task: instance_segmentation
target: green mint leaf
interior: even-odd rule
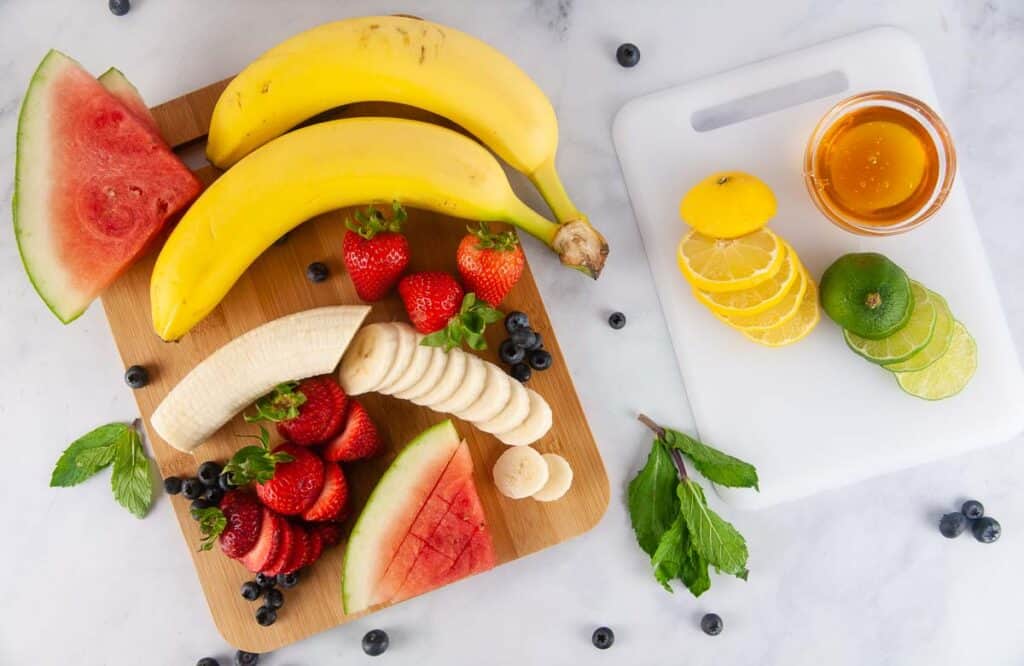
[[[689,540],[678,576],[694,597],[698,597],[709,589],[711,585],[707,562],[697,551]],[[687,530],[687,540],[690,534]]]
[[[678,514],[679,504],[676,494],[678,480],[675,469],[668,451],[662,442],[655,440],[645,466],[630,483],[628,490],[628,504],[632,525],[639,545],[650,556],[654,555],[664,532],[669,529]]]
[[[664,439],[667,445],[680,451],[690,459],[698,471],[709,480],[722,486],[758,489],[758,474],[753,465],[714,449],[683,433],[666,428]]]
[[[199,528],[203,538],[198,549],[200,551],[207,551],[211,549],[218,538],[227,526],[227,521],[226,517],[219,507],[210,507],[202,509],[195,509],[191,510],[191,515],[199,524]]]
[[[450,351],[451,348],[446,330],[443,329],[427,335],[421,340],[420,344],[424,346],[439,347],[443,347],[446,351]]]
[[[114,459],[116,444],[130,427],[124,423],[112,423],[98,427],[75,441],[62,453],[53,470],[50,482],[50,487],[69,487],[81,483],[112,463]]]
[[[662,534],[657,547],[651,558],[651,563],[655,577],[662,586],[669,592],[673,592],[670,581],[679,576],[688,545],[688,536],[683,518],[680,514],[669,528]]]
[[[686,523],[695,551],[709,564],[721,572],[739,577],[746,578],[748,553],[745,540],[732,525],[722,519],[708,507],[703,491],[699,485],[690,478],[679,484],[677,489],[680,511]]]
[[[116,443],[111,479],[111,485],[115,500],[139,518],[144,517],[152,504],[153,486],[150,463],[143,449],[140,437],[134,428],[129,428]]]

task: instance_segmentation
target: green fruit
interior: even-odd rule
[[[977,345],[964,326],[958,321],[954,323],[953,338],[948,350],[936,361],[923,370],[894,373],[897,381],[902,389],[914,396],[929,400],[941,400],[955,395],[965,388],[977,369]]]
[[[952,342],[955,320],[945,300],[935,292],[928,291],[929,299],[935,303],[937,318],[931,341],[921,350],[902,362],[888,363],[884,365],[885,369],[895,372],[905,372],[922,370],[928,367],[944,355]]]
[[[912,313],[906,325],[888,337],[876,340],[865,338],[844,329],[844,337],[849,347],[854,351],[871,362],[879,364],[896,363],[909,359],[925,348],[932,340],[936,325],[937,317],[936,303],[930,299],[930,292],[920,284],[912,281],[911,286],[914,304]]]
[[[913,311],[913,297],[908,277],[902,269],[883,255],[875,253],[846,254],[836,260],[823,274],[820,283],[821,303],[829,317],[843,328],[861,337],[876,340],[888,337],[906,325]]]

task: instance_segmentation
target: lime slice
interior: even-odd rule
[[[905,326],[887,337],[877,340],[865,338],[844,329],[844,338],[851,349],[868,360],[878,364],[887,364],[900,362],[908,359],[926,347],[932,339],[937,319],[936,302],[930,299],[930,295],[927,289],[917,282],[911,281],[911,290],[913,297],[913,311]]]
[[[924,370],[894,373],[901,388],[912,395],[928,400],[940,400],[957,394],[967,385],[977,369],[977,345],[962,323],[955,321],[953,329],[953,339],[948,349],[944,355]]]
[[[894,372],[906,372],[922,370],[928,367],[944,355],[952,341],[955,320],[945,300],[938,294],[929,290],[928,294],[931,301],[935,303],[937,315],[935,329],[931,340],[928,345],[905,361],[885,364],[885,368]]]

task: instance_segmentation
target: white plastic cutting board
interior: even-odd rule
[[[614,141],[672,339],[698,436],[708,443],[757,465],[762,492],[718,490],[731,505],[756,508],[797,498],[887,472],[1005,441],[1024,428],[1024,379],[962,182],[958,179],[943,209],[921,228],[899,236],[876,239],[855,236],[832,225],[813,207],[802,181],[802,155],[816,121],[838,100],[866,90],[889,89],[913,95],[938,108],[923,51],[908,34],[893,28],[877,28],[630,101],[618,112],[613,129]],[[979,368],[972,382],[959,396],[929,403],[903,393],[889,373],[847,350],[839,328],[825,317],[808,339],[781,349],[764,348],[727,328],[696,302],[676,266],[675,249],[683,230],[677,203],[691,186],[715,170],[746,170],[765,180],[778,197],[779,213],[769,226],[791,243],[816,280],[834,259],[847,252],[878,250],[904,267],[913,278],[944,295],[956,317],[965,323],[979,345]],[[756,109],[789,96],[809,101],[747,119]],[[725,126],[698,132],[695,126]],[[826,97],[812,98],[822,89],[830,91]]]

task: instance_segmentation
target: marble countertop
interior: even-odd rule
[[[1024,10],[1017,0],[794,0],[757,1],[583,0],[434,1],[136,0],[130,15],[116,19],[99,0],[0,2],[0,188],[5,206],[11,195],[18,107],[27,82],[46,48],[61,48],[96,73],[117,64],[154,104],[234,73],[265,48],[294,33],[327,20],[368,13],[410,12],[468,30],[506,52],[537,80],[557,108],[562,134],[558,166],[575,200],[607,236],[614,251],[602,280],[593,284],[560,267],[535,244],[527,247],[610,476],[613,500],[600,526],[581,538],[268,655],[260,663],[293,666],[363,662],[359,638],[372,627],[391,633],[391,664],[552,664],[585,663],[856,666],[1024,663],[1024,642],[1019,641],[1019,601],[1024,594],[1024,494],[1018,491],[1024,439],[756,513],[720,509],[749,538],[750,582],[715,577],[712,590],[696,601],[683,590],[671,596],[659,589],[634,541],[624,506],[625,485],[645,459],[649,438],[633,417],[640,409],[667,423],[689,423],[681,383],[608,131],[615,110],[633,96],[879,24],[900,25],[924,44],[942,108],[958,145],[961,169],[1017,345],[1024,343],[1024,229],[1024,136],[1018,119],[1024,104]],[[135,408],[100,306],[66,329],[42,307],[21,268],[9,223],[0,226],[0,421],[5,427],[8,474],[0,485],[0,570],[6,571],[0,614],[0,664],[187,665],[208,654],[228,663],[231,652],[214,628],[168,503],[160,498],[144,523],[116,508],[102,479],[60,492],[46,487],[52,465],[64,445],[100,422],[133,419]],[[947,543],[936,531],[938,517],[968,496],[981,499],[1006,530],[999,544],[984,547],[967,537]],[[615,64],[614,49],[623,40],[640,45],[642,62],[630,71]],[[604,623],[616,631],[615,647],[600,653],[590,645],[590,631]],[[724,616],[725,632],[714,639],[700,633],[699,617],[710,610]],[[624,310],[630,321],[623,331],[613,331],[603,322],[611,310]]]

